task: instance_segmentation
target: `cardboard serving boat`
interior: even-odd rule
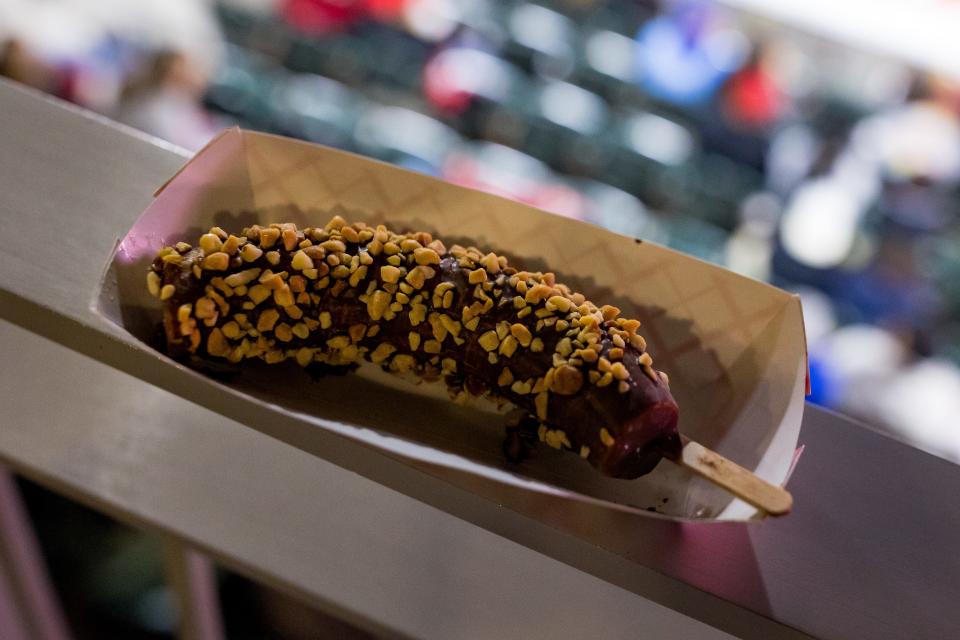
[[[680,409],[680,432],[777,485],[785,484],[794,462],[804,404],[807,368],[801,305],[797,296],[657,245],[342,151],[280,137],[231,128],[216,138],[157,190],[154,201],[116,246],[94,304],[99,313],[146,345],[154,345],[161,308],[145,289],[146,269],[160,247],[180,241],[195,242],[200,234],[215,225],[235,234],[251,224],[290,221],[302,226],[322,225],[336,212],[350,221],[386,224],[396,231],[426,230],[450,244],[472,245],[506,255],[515,267],[556,272],[557,278],[597,303],[620,306],[624,316],[638,318],[656,367],[667,372]],[[176,363],[157,351],[158,366],[173,367],[191,383],[185,397],[323,458],[339,438],[361,443],[370,460],[352,460],[350,467],[362,474],[383,454],[415,467],[435,481],[450,482],[498,502],[500,492],[520,490],[651,517],[705,522],[760,519],[764,514],[678,466],[663,462],[649,475],[630,482],[603,477],[578,456],[541,446],[533,458],[517,466],[505,462],[501,453],[504,419],[490,412],[456,405],[416,385],[387,385],[363,375],[330,376],[314,381],[294,364],[268,367],[255,362],[230,377],[205,375]]]

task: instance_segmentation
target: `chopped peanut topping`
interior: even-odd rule
[[[164,300],[196,292],[190,301],[176,298],[173,334],[192,351],[237,362],[254,357],[273,363],[294,358],[302,367],[316,361],[340,367],[364,358],[395,372],[414,371],[428,381],[444,377],[459,403],[472,394],[507,396],[545,423],[552,394],[569,397],[582,391],[586,385],[613,386],[623,395],[638,387],[627,368],[636,362],[655,383],[668,384],[666,376],[654,370],[643,338],[636,333],[641,322],[620,317],[620,309],[610,305],[597,306],[558,281],[554,274],[513,269],[505,258],[470,247],[446,246],[426,232],[397,234],[382,226],[349,225],[337,216],[325,226],[298,230],[295,224],[254,225],[235,237],[216,227],[199,239],[198,252],[185,242],[161,249],[146,282],[149,293]],[[590,447],[579,445],[583,434],[541,425],[538,436],[549,445],[590,457]],[[609,448],[616,442],[606,429],[600,430],[600,441]],[[477,378],[477,359],[494,370]],[[441,263],[462,272],[438,277]],[[176,264],[187,279],[169,280]],[[496,366],[507,358],[513,368]]]

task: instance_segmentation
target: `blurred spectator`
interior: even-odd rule
[[[280,13],[290,24],[307,33],[315,35],[341,31],[356,23],[364,17],[367,11],[367,2],[363,0],[284,0],[280,8]]]
[[[664,244],[802,293],[808,324],[813,400],[860,415],[917,443],[944,456],[958,450],[935,439],[960,437],[945,426],[954,405],[932,402],[903,417],[879,410],[875,398],[908,379],[951,390],[960,351],[960,89],[955,79],[928,74],[914,55],[881,57],[833,34],[813,35],[774,20],[757,20],[710,0],[674,0],[659,4],[626,0],[146,0],[0,0],[0,73],[123,121],[189,149],[198,149],[221,127],[217,118],[344,148]]]
[[[184,54],[171,51],[163,51],[153,55],[144,71],[130,82],[124,90],[117,113],[117,119],[136,128],[191,150],[198,150],[215,134],[218,128],[212,118],[201,108],[200,100],[206,88],[206,79]]]
[[[56,69],[34,54],[23,42],[16,38],[12,38],[4,42],[0,42],[0,75],[53,95],[61,96],[64,88],[64,82],[62,74]]]
[[[692,105],[706,103],[727,77],[741,67],[750,51],[750,43],[742,33],[731,27],[731,22],[711,3],[690,0],[676,3],[661,15],[643,25],[637,37],[637,75],[642,87],[653,95],[680,105]]]
[[[787,108],[786,96],[780,87],[767,60],[767,56],[760,52],[753,59],[730,78],[723,90],[722,100],[724,113],[729,121],[735,126],[753,129],[763,129],[777,122],[784,114]]]

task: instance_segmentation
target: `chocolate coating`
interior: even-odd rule
[[[242,236],[229,236],[219,228],[204,236],[198,249],[183,244],[162,250],[151,267],[151,290],[164,291],[164,325],[170,352],[239,362],[253,356],[273,363],[293,357],[303,366],[316,362],[345,366],[364,358],[395,372],[411,371],[426,379],[444,379],[453,396],[465,393],[491,396],[514,404],[540,420],[540,438],[553,446],[577,451],[603,473],[617,478],[635,478],[652,470],[663,456],[678,456],[677,409],[663,375],[655,371],[635,322],[618,318],[618,309],[597,306],[555,281],[553,274],[529,273],[511,268],[504,258],[462,246],[446,247],[426,233],[399,234],[335,218],[324,228],[298,230],[292,224],[247,228]]]

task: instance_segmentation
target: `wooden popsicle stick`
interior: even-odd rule
[[[683,436],[683,447],[680,457],[672,461],[723,488],[745,502],[774,516],[784,515],[790,512],[793,500],[791,494],[783,488],[770,484],[756,475],[719,454]]]

